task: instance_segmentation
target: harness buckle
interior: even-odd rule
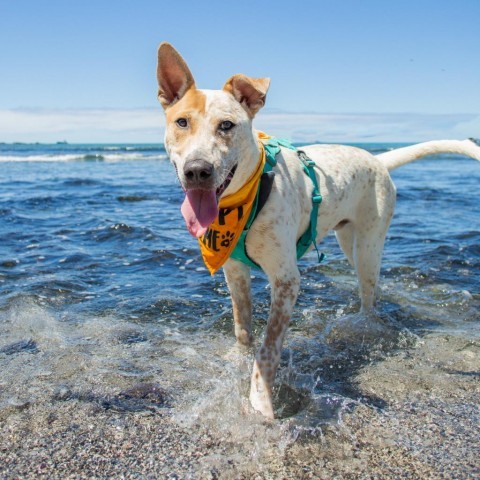
[[[322,202],[323,198],[321,194],[313,194],[312,197],[312,202],[320,204]]]
[[[277,164],[277,162],[276,157],[270,156],[272,155],[267,154],[266,156],[266,160],[267,162],[272,168],[276,166]]]

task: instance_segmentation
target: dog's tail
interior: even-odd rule
[[[454,153],[468,156],[480,161],[480,141],[472,138],[470,139],[461,141],[455,140],[447,140],[431,141],[397,149],[375,156],[379,159],[386,165],[389,171],[393,170],[397,168],[427,155],[446,153]]]

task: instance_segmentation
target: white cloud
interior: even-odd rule
[[[266,110],[260,113],[255,123],[256,127],[274,135],[288,138],[298,142],[353,142],[422,141],[430,139],[480,137],[480,115],[467,114],[445,115],[397,113],[387,114],[336,114],[314,113],[294,113]],[[0,110],[0,142],[55,142],[61,140],[66,140],[72,143],[118,143],[141,142],[162,143],[165,123],[163,111],[159,108],[117,109],[71,109],[67,110],[25,109]]]
[[[480,115],[465,114],[451,115],[416,114],[401,113],[383,114],[367,114],[280,113],[266,112],[259,116],[257,123],[258,128],[274,132],[278,136],[286,136],[298,142],[313,142],[317,141],[334,142],[398,142],[421,141],[444,138],[465,138],[480,135]]]
[[[164,120],[163,112],[160,107],[156,109],[149,108],[141,109],[93,109],[63,110],[29,109],[0,110],[0,141],[9,142],[55,142],[61,140],[66,140],[72,143],[109,143],[150,142],[159,143],[163,142]]]

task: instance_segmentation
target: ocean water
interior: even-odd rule
[[[157,408],[146,400],[130,403],[118,394],[139,385],[160,385],[167,394],[169,408],[179,425],[208,424],[212,430],[234,434],[245,453],[243,461],[248,463],[264,442],[282,445],[303,432],[341,424],[342,414],[360,404],[381,405],[382,399],[361,393],[354,379],[391,355],[407,351],[433,334],[478,344],[480,295],[480,165],[475,160],[453,155],[430,157],[396,170],[392,175],[398,190],[397,208],[386,243],[381,274],[381,297],[370,341],[356,341],[349,337],[350,326],[368,322],[359,315],[355,276],[331,234],[319,246],[328,259],[318,266],[314,252],[301,259],[302,288],[287,337],[276,386],[275,403],[278,418],[276,434],[248,411],[247,393],[253,353],[235,346],[229,296],[222,273],[210,277],[202,262],[196,242],[187,232],[179,209],[184,197],[161,145],[1,145],[0,157],[0,420],[29,405],[52,404],[62,401],[104,402],[126,413]],[[262,272],[252,271],[254,296],[254,328],[258,345],[268,316],[270,288]],[[361,146],[378,154],[398,145],[389,144],[367,144]],[[448,355],[438,343],[436,357]]]

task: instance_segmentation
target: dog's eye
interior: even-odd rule
[[[176,124],[181,128],[186,128],[188,125],[188,120],[185,118],[180,118],[176,120]]]
[[[233,122],[229,121],[222,121],[219,126],[219,130],[223,132],[226,132],[232,129],[235,125]]]

